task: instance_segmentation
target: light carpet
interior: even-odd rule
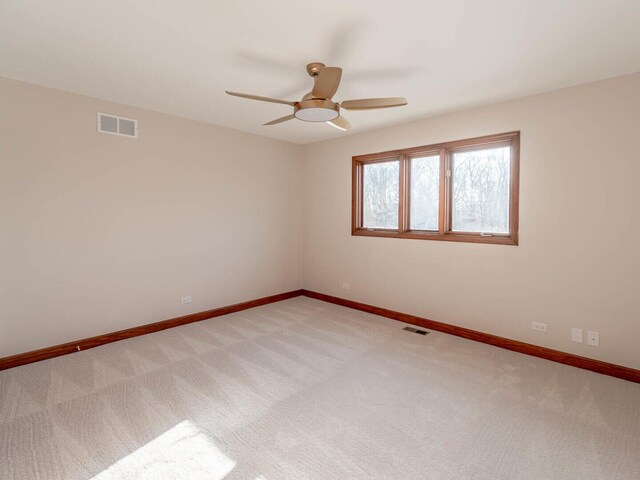
[[[297,298],[112,344],[78,353],[0,372],[0,479],[173,479],[278,480],[283,479],[584,480],[640,479],[640,385],[435,332],[425,336],[403,331],[401,323],[303,297]]]

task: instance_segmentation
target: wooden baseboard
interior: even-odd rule
[[[59,356],[65,355],[121,340],[159,331],[232,313],[284,300],[302,295],[302,290],[295,290],[289,292],[273,295],[231,305],[148,324],[63,344],[2,358],[0,358],[0,371],[11,368]]]
[[[7,357],[0,358],[0,371],[11,368],[92,348],[109,343],[232,313],[284,300],[302,295],[312,298],[430,329],[529,355],[538,357],[634,382],[640,383],[640,370],[609,363],[530,344],[416,316],[316,292],[301,289],[248,301],[127,329]]]
[[[308,297],[396,320],[429,329],[438,331],[525,354],[534,356],[615,377],[633,382],[640,383],[640,370],[609,363],[560,351],[534,345],[436,321],[387,309],[303,289],[302,294]]]

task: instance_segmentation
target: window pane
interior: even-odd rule
[[[465,232],[509,233],[509,197],[510,175],[510,147],[501,147],[475,151],[454,153],[452,159],[452,231]]]
[[[439,210],[439,190],[440,156],[428,156],[430,157],[411,158],[410,195],[410,228],[414,230],[438,230]]]
[[[363,228],[374,228],[397,229],[398,225],[399,174],[399,161],[390,161],[379,163],[367,164],[363,165]]]

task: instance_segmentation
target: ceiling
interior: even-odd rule
[[[640,71],[640,0],[418,0],[309,1],[293,0],[182,0],[97,0],[0,0],[0,75],[302,144],[337,137],[474,106]],[[344,113],[354,128],[345,133],[326,125],[293,121],[265,128],[260,124],[291,113],[291,107],[225,96],[225,89],[297,101],[312,85],[304,66],[313,60],[345,69],[336,100],[388,96],[405,96],[410,104],[402,108]]]

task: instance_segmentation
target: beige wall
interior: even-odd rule
[[[5,79],[0,79],[0,357],[298,288],[302,282],[302,179],[301,146]],[[139,119],[139,140],[95,133],[97,110]],[[193,296],[191,305],[180,305],[180,296]]]
[[[640,258],[636,247],[640,231],[640,141],[640,75],[633,75],[301,147],[248,134],[0,78],[0,357],[302,287],[640,369],[640,294]],[[520,237],[519,247],[356,237],[350,236],[351,156],[507,131],[522,130]],[[94,129],[97,110],[139,119],[139,140],[97,134]],[[571,326],[600,331],[600,348],[570,342]],[[532,319],[549,323],[547,335],[529,330]],[[191,305],[179,305],[181,295],[194,297]],[[373,113],[350,114],[355,125],[359,116]]]
[[[638,243],[640,231],[640,74],[636,74],[398,126],[305,146],[306,168],[304,267],[305,288],[606,361],[640,368],[640,257]],[[351,156],[509,131],[521,130],[520,246],[510,246],[360,237],[350,236]],[[570,342],[571,326],[600,331],[600,348]],[[534,332],[530,328],[532,319],[548,323],[549,333]],[[343,281],[352,285],[350,290],[341,289]],[[352,123],[358,124],[358,114],[351,114]]]

